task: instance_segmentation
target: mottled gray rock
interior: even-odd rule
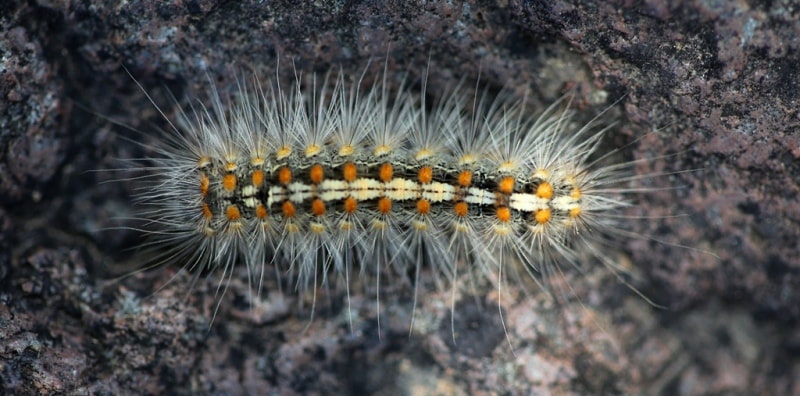
[[[251,393],[312,394],[374,393],[509,394],[800,394],[800,341],[796,330],[800,314],[800,141],[798,107],[800,91],[800,9],[789,2],[714,2],[686,0],[667,7],[658,1],[449,3],[339,2],[332,3],[175,1],[111,2],[6,1],[0,8],[0,326],[0,391],[17,394]],[[589,119],[622,97],[608,115],[619,122],[606,139],[610,147],[632,143],[625,156],[648,159],[636,168],[641,174],[694,170],[646,180],[654,191],[635,209],[629,231],[657,239],[631,238],[609,253],[632,269],[630,281],[664,309],[650,305],[601,267],[581,273],[565,267],[568,288],[562,305],[512,286],[501,303],[512,351],[500,325],[497,292],[490,289],[457,302],[455,326],[450,325],[450,294],[427,285],[416,307],[414,331],[409,335],[414,289],[395,281],[381,289],[380,327],[372,283],[355,286],[349,306],[356,314],[351,328],[344,291],[320,289],[313,321],[310,297],[302,305],[294,293],[267,293],[252,299],[245,281],[234,279],[221,301],[216,294],[218,274],[193,278],[169,267],[118,280],[114,277],[142,265],[137,231],[104,229],[131,224],[114,219],[133,216],[130,199],[136,185],[120,168],[118,159],[141,156],[167,125],[126,72],[126,67],[167,113],[175,114],[169,91],[178,98],[208,95],[209,78],[223,91],[233,87],[238,73],[254,71],[266,78],[291,79],[295,69],[314,73],[340,67],[356,77],[366,66],[379,73],[385,58],[391,76],[420,80],[429,66],[429,92],[437,92],[465,78],[493,88],[512,87],[512,93],[532,92],[531,105],[541,106],[571,92],[582,117]]]

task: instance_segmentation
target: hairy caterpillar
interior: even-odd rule
[[[341,73],[330,73],[324,80],[296,81],[287,87],[278,83],[240,82],[237,97],[228,101],[213,88],[211,105],[195,104],[181,113],[150,161],[148,184],[137,197],[152,247],[159,249],[153,264],[176,262],[191,270],[219,270],[225,280],[239,263],[246,266],[250,281],[259,288],[270,269],[280,278],[289,278],[301,292],[336,279],[349,288],[353,277],[374,276],[377,287],[387,269],[411,276],[418,285],[422,266],[427,264],[437,286],[456,288],[458,278],[465,273],[496,283],[499,289],[506,278],[528,274],[546,290],[549,277],[561,271],[559,266],[594,257],[616,272],[618,267],[601,249],[609,240],[621,234],[619,211],[631,204],[627,196],[640,190],[628,186],[630,162],[606,165],[608,157],[596,153],[605,129],[595,130],[591,123],[577,127],[559,101],[538,115],[528,110],[525,101],[510,101],[508,95],[465,95],[460,88],[452,89],[432,104],[426,103],[425,83],[419,96],[406,87],[391,91],[384,80],[364,90]]]

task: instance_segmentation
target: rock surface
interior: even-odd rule
[[[0,6],[0,351],[0,393],[23,394],[260,394],[800,394],[800,197],[800,105],[800,6],[788,3],[681,1],[670,7],[658,1],[540,1],[415,3],[361,2],[310,3],[205,1],[77,2],[11,0]],[[409,337],[414,290],[395,283],[382,287],[379,313],[374,294],[354,292],[350,299],[351,321],[343,291],[320,289],[312,321],[310,300],[302,302],[291,292],[251,298],[246,281],[234,279],[222,299],[216,295],[218,276],[193,278],[168,267],[119,280],[114,277],[143,264],[135,249],[140,234],[114,219],[132,216],[130,199],[136,185],[119,167],[117,159],[142,156],[144,148],[127,140],[140,136],[119,125],[150,132],[151,140],[167,125],[124,69],[139,81],[163,109],[173,110],[170,92],[178,98],[208,93],[209,78],[223,90],[244,70],[289,81],[294,69],[320,73],[335,67],[357,76],[370,62],[375,70],[386,69],[420,80],[428,67],[429,93],[466,79],[497,89],[510,86],[515,93],[533,92],[531,103],[542,106],[569,92],[575,94],[573,105],[589,118],[621,98],[609,113],[619,121],[608,137],[609,145],[631,144],[630,159],[644,159],[637,173],[691,171],[648,180],[654,191],[638,207],[630,232],[653,237],[624,240],[614,257],[632,268],[631,283],[664,309],[649,304],[602,268],[565,272],[571,297],[561,306],[513,287],[500,301],[508,339],[503,332],[496,291],[460,299],[451,328],[449,292],[422,291]]]

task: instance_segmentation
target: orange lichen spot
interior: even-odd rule
[[[547,182],[542,182],[537,188],[536,192],[536,196],[540,198],[546,199],[550,199],[554,196],[553,195],[554,192],[551,184]]]
[[[325,203],[320,199],[318,198],[313,201],[312,200],[311,208],[311,212],[316,216],[320,216],[324,215],[326,211],[326,208]]]
[[[233,205],[229,205],[226,209],[226,216],[229,221],[236,221],[240,219],[241,218],[241,214],[237,206]]]
[[[268,211],[266,207],[262,204],[258,204],[256,208],[256,217],[259,219],[265,219],[268,215]]]
[[[309,175],[310,179],[313,184],[318,184],[323,181],[324,177],[324,170],[321,164],[316,164],[311,167],[309,171]]]
[[[379,179],[383,182],[388,182],[392,180],[393,176],[393,169],[392,165],[388,163],[383,163],[385,164],[382,164],[379,170]]]
[[[459,186],[464,187],[469,187],[471,184],[472,180],[473,172],[468,170],[464,170],[459,173],[458,178],[458,182]]]
[[[278,180],[280,184],[287,185],[291,182],[292,178],[292,171],[287,167],[283,167],[279,169],[278,174]]]
[[[345,164],[344,165],[342,171],[344,180],[348,182],[352,182],[356,180],[357,176],[357,168],[355,164],[349,162]]]
[[[570,218],[576,218],[580,216],[582,211],[580,206],[575,206],[569,210],[569,214]]]
[[[346,213],[353,213],[356,211],[358,204],[356,199],[352,197],[349,197],[344,200],[344,209]]]
[[[229,173],[224,176],[222,184],[224,189],[229,192],[232,192],[236,187],[237,183],[237,179],[235,175],[231,173]]]
[[[454,210],[457,216],[462,217],[466,217],[468,213],[468,205],[467,203],[462,201],[463,202],[457,202],[454,206]]]
[[[499,221],[503,222],[507,222],[511,220],[511,210],[509,207],[503,206],[502,207],[498,207],[496,211],[496,216]]]
[[[202,205],[202,213],[204,218],[209,220],[213,218],[213,213],[210,208],[210,206],[206,203],[204,202]]]
[[[428,215],[430,211],[431,205],[429,201],[425,199],[421,199],[419,200],[418,200],[416,205],[417,211],[419,214],[424,215]]]
[[[379,212],[383,214],[388,214],[391,210],[392,206],[392,202],[390,198],[383,197],[378,200],[377,207]]]
[[[576,200],[581,198],[582,197],[582,193],[581,189],[577,187],[573,187],[573,188],[570,194],[570,197]]]
[[[551,218],[551,210],[549,209],[542,209],[535,211],[534,217],[535,221],[539,224],[545,224],[549,222]]]
[[[498,183],[497,187],[499,192],[505,194],[509,194],[513,193],[515,181],[513,177],[508,176],[502,178]]]
[[[432,182],[433,178],[433,171],[431,167],[429,166],[424,166],[419,170],[418,175],[418,181],[423,184],[428,184]]]
[[[251,179],[253,186],[257,187],[257,188],[261,186],[264,181],[264,172],[261,170],[256,170],[251,174]]]
[[[291,202],[287,201],[283,203],[282,208],[282,212],[283,216],[287,218],[291,218],[295,216],[296,212],[296,210],[295,205]]]
[[[200,190],[203,197],[204,197],[208,194],[210,185],[210,179],[204,173],[200,175]]]

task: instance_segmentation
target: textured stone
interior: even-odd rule
[[[546,394],[800,394],[800,339],[795,332],[800,314],[800,150],[798,100],[800,89],[800,9],[789,2],[714,2],[688,0],[665,5],[658,1],[537,1],[425,3],[379,2],[241,2],[183,1],[102,2],[10,1],[0,9],[0,270],[0,392],[17,394],[68,393],[229,393],[334,394],[341,393]],[[425,284],[416,306],[414,331],[409,335],[414,289],[397,281],[382,287],[379,313],[371,281],[354,287],[349,306],[355,315],[351,326],[344,291],[320,289],[312,320],[310,296],[301,302],[290,289],[281,296],[271,282],[260,298],[251,297],[246,280],[233,279],[222,299],[216,294],[219,274],[188,276],[169,268],[114,278],[142,265],[135,229],[136,223],[117,219],[133,216],[130,199],[137,184],[120,168],[119,158],[140,157],[168,126],[124,69],[128,69],[167,114],[175,114],[171,97],[207,96],[210,78],[222,91],[234,87],[236,77],[254,70],[263,78],[293,79],[295,70],[318,73],[338,66],[357,77],[370,61],[372,73],[384,69],[384,57],[394,85],[406,71],[411,82],[421,80],[427,69],[430,94],[465,79],[520,96],[529,91],[531,106],[543,106],[569,92],[586,120],[621,98],[608,115],[619,122],[608,134],[608,146],[631,145],[622,155],[643,160],[636,170],[642,174],[684,172],[646,180],[653,191],[631,212],[630,233],[648,237],[627,239],[610,256],[632,268],[631,283],[664,309],[650,305],[599,265],[580,273],[565,267],[564,300],[557,306],[529,287],[529,295],[514,286],[501,296],[490,288],[460,300],[450,326],[450,293]],[[501,311],[510,342],[496,335]]]

